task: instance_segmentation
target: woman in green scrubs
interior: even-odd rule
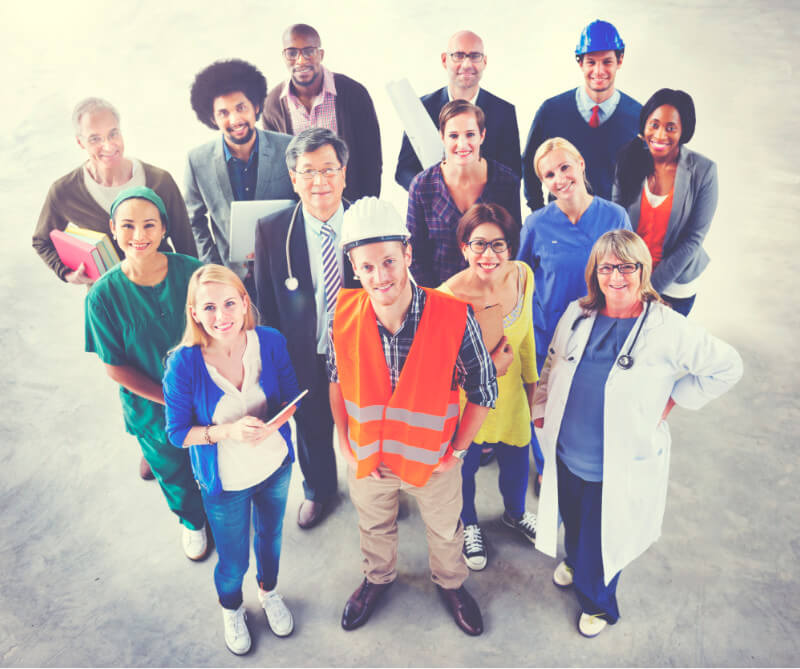
[[[203,263],[186,255],[159,252],[158,247],[167,232],[168,221],[163,201],[152,189],[134,186],[121,192],[111,207],[110,231],[125,254],[125,259],[97,280],[86,297],[86,351],[97,353],[110,377],[119,384],[126,430],[138,439],[144,456],[161,487],[169,507],[180,519],[183,529],[182,544],[187,557],[195,561],[205,557],[208,547],[201,496],[193,476],[188,452],[171,446],[165,431],[164,402],[161,383],[166,353],[179,342],[185,326],[184,308],[189,280],[192,274]]]

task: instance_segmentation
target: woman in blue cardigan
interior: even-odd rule
[[[652,285],[675,311],[687,316],[694,303],[700,277],[710,260],[703,243],[716,210],[718,198],[717,166],[713,161],[685,147],[694,134],[696,122],[695,108],[691,96],[683,91],[664,88],[655,92],[642,108],[639,120],[639,134],[619,152],[612,199],[627,209],[633,228],[646,243],[653,259]]]
[[[274,422],[264,422],[297,395],[298,387],[283,335],[271,328],[255,327],[254,313],[243,283],[230,269],[217,265],[207,265],[197,270],[189,281],[186,309],[187,326],[180,345],[169,358],[163,381],[167,432],[174,445],[190,449],[190,457],[219,556],[214,579],[223,614],[227,649],[238,655],[248,652],[251,644],[243,603],[242,584],[249,560],[250,512],[253,508],[254,541],[260,601],[265,610],[269,626],[277,636],[287,636],[293,629],[293,617],[276,590],[283,521],[294,453],[288,421],[294,408]]]

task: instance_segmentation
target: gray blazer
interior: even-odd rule
[[[197,246],[198,256],[202,262],[229,265],[230,212],[233,195],[222,145],[224,139],[218,135],[215,139],[191,150],[188,155],[185,177],[185,198],[190,222]],[[256,189],[254,199],[297,199],[285,164],[285,150],[292,138],[290,135],[257,129],[259,136],[259,148]],[[243,267],[232,267],[241,277]]]
[[[704,271],[710,260],[702,245],[711,223],[718,201],[718,179],[716,163],[698,153],[692,151],[685,146],[681,146],[674,186],[673,204],[664,241],[662,260],[652,274],[652,285],[659,292],[672,283],[687,283],[695,279]],[[641,204],[641,187],[637,198],[627,209],[634,232],[638,229]],[[615,182],[611,199],[619,204],[619,183]]]

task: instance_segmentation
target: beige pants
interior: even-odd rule
[[[368,581],[375,583],[389,583],[395,579],[398,545],[398,532],[397,519],[400,489],[416,498],[425,525],[429,552],[429,562],[433,581],[446,589],[458,589],[467,578],[468,570],[462,557],[463,529],[460,516],[462,505],[461,484],[461,462],[444,472],[433,474],[424,486],[416,487],[402,481],[383,464],[378,469],[384,478],[376,479],[370,476],[357,480],[351,467],[348,472],[350,495],[359,516],[360,546],[363,558],[363,572]]]

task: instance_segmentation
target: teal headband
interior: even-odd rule
[[[111,206],[110,215],[113,220],[115,212],[121,203],[129,199],[137,198],[147,200],[156,206],[161,216],[165,229],[168,229],[168,218],[163,200],[154,190],[144,186],[137,186],[124,189],[117,197]]]

